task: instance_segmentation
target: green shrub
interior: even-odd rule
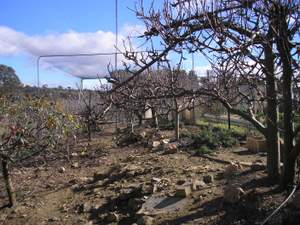
[[[236,144],[236,138],[234,134],[231,130],[208,126],[203,126],[201,130],[199,132],[195,133],[183,133],[182,136],[189,137],[194,140],[193,141],[193,148],[198,149],[198,151],[206,151],[206,147],[207,148],[211,150],[217,149],[219,147],[230,147]],[[203,148],[205,149],[200,149]]]

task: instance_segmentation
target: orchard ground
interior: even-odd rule
[[[161,146],[154,148],[140,141],[121,148],[116,144],[117,138],[113,128],[106,128],[103,132],[94,135],[91,142],[82,137],[75,146],[70,149],[69,157],[53,155],[48,155],[47,163],[43,164],[43,157],[37,156],[25,164],[19,165],[12,170],[12,176],[17,195],[18,202],[17,206],[10,208],[5,207],[7,201],[3,181],[0,185],[0,224],[6,225],[67,224],[162,224],[204,224],[208,225],[221,224],[226,225],[230,224],[251,225],[261,222],[285,199],[288,193],[276,193],[276,186],[272,186],[267,179],[267,174],[264,168],[266,161],[266,152],[252,153],[239,144],[230,148],[221,148],[209,154],[198,154],[190,147],[176,147],[176,151],[167,151]],[[269,224],[298,224],[300,211],[289,204],[272,218]],[[242,189],[243,193],[233,202],[229,202],[224,199],[224,190],[232,185]],[[179,189],[186,184],[194,183],[200,184],[185,197],[179,198],[175,197]],[[154,198],[160,199],[167,204],[158,203],[152,210],[144,208]],[[169,139],[173,136],[173,131],[159,131],[160,140]],[[184,129],[195,133],[198,128],[190,126]],[[138,131],[146,133],[156,133],[150,128]],[[235,171],[227,171],[233,165],[238,165]],[[253,167],[256,162],[260,167]]]

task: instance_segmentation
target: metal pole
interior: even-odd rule
[[[41,57],[40,55],[37,59],[37,91],[39,97],[40,80],[40,61]]]
[[[118,48],[118,0],[115,0],[115,30],[116,34],[115,45],[116,49],[115,54],[115,71],[117,71],[117,64],[118,56],[117,52]]]

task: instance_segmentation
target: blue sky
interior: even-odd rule
[[[27,84],[36,85],[36,59],[38,55],[47,54],[65,54],[83,52],[83,53],[104,52],[114,52],[115,22],[114,16],[115,14],[115,0],[1,0],[0,28],[0,63],[12,66],[16,71],[23,83]],[[106,65],[113,60],[113,57],[97,57],[70,59],[62,58],[55,61],[51,60],[41,62],[41,83],[51,86],[75,86],[79,79],[72,76],[69,74],[76,75],[105,74],[107,71]],[[136,35],[143,30],[143,24],[137,20],[134,13],[127,8],[134,8],[136,0],[118,0],[119,4],[119,24],[120,40],[131,34]],[[63,72],[54,68],[68,68]],[[200,62],[199,67],[206,66],[205,62]],[[143,0],[146,5],[150,3],[150,0]],[[157,5],[161,4],[162,0],[157,0]]]

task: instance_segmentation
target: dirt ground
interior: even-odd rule
[[[240,146],[227,149],[222,149],[208,156],[194,156],[189,149],[183,149],[171,154],[166,154],[162,150],[151,148],[138,144],[120,148],[114,144],[114,136],[110,131],[95,136],[89,144],[84,138],[72,149],[70,161],[63,159],[50,161],[47,165],[37,165],[32,161],[25,167],[17,167],[12,170],[12,176],[19,204],[13,208],[6,208],[7,200],[1,176],[0,191],[0,224],[7,225],[34,225],[49,224],[53,225],[90,224],[154,224],[165,225],[182,224],[231,225],[260,224],[284,199],[288,193],[276,193],[276,186],[272,186],[266,177],[266,171],[262,168],[255,171],[250,165],[255,161],[265,164],[266,153],[255,154]],[[282,211],[271,220],[269,224],[299,224],[299,212],[286,206]],[[175,199],[176,190],[182,183],[205,180],[207,176],[212,177],[210,181],[202,182],[202,187],[193,191],[185,198]],[[223,198],[225,188],[232,185],[237,185],[245,191],[242,197],[234,204],[225,202]],[[143,206],[153,198],[162,199],[166,204],[149,212]],[[224,175],[224,171],[229,166],[228,162],[240,162],[241,166],[238,172],[231,176]],[[146,216],[154,220],[141,222],[140,218]],[[163,134],[167,137],[173,134],[169,131]],[[176,207],[168,209],[174,202]]]

